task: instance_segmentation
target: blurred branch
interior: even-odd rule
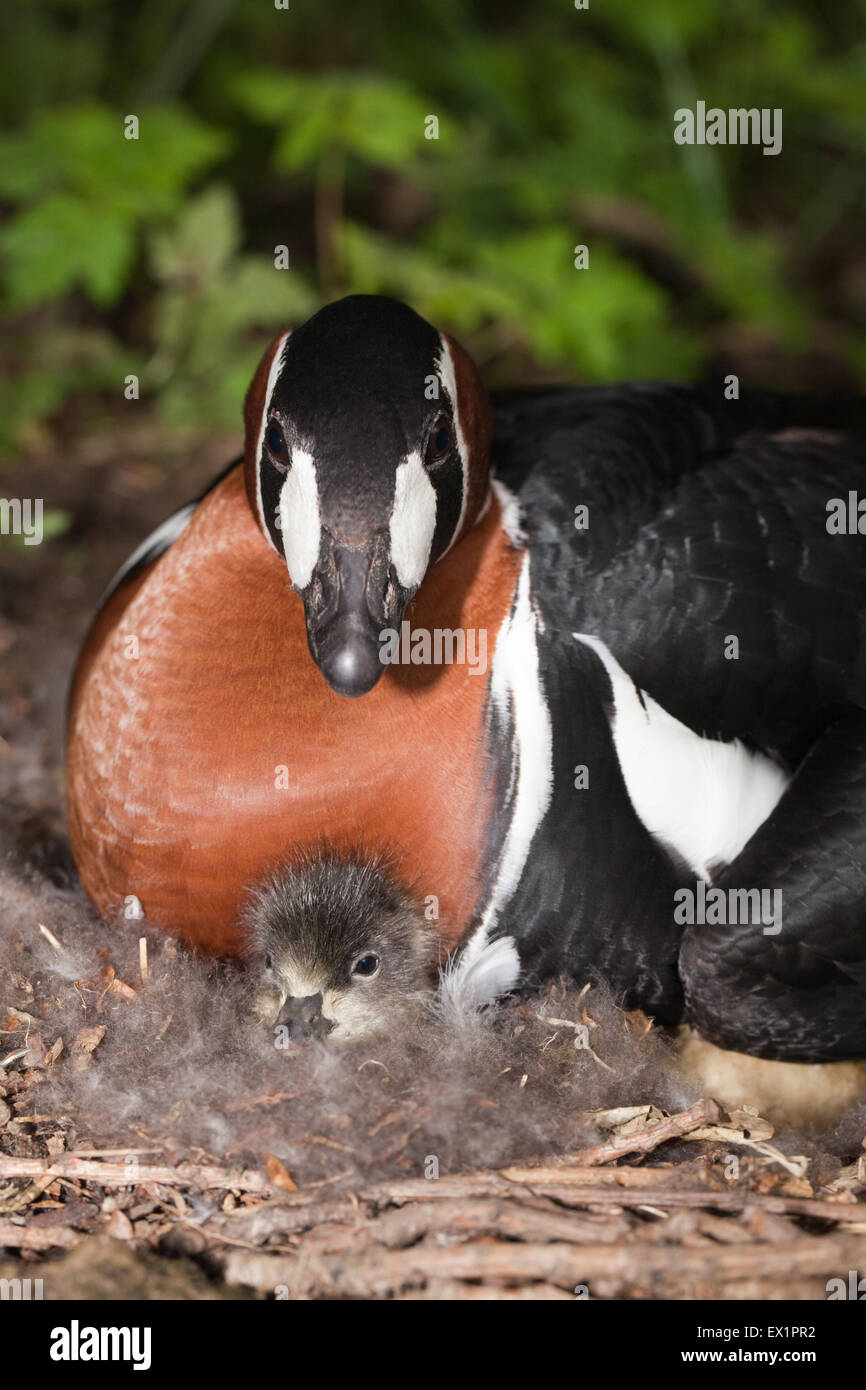
[[[696,83],[687,52],[680,36],[671,25],[666,25],[653,35],[652,46],[662,81],[664,98],[669,107],[670,137],[673,142],[673,124],[675,111],[683,107],[694,107],[698,98]],[[716,150],[709,146],[685,145],[678,147],[683,166],[700,199],[709,201],[717,213],[727,212],[727,192]]]
[[[235,0],[197,0],[189,8],[159,64],[145,81],[139,95],[139,100],[142,104],[152,101],[176,97],[186,84],[233,8]]]
[[[314,212],[316,253],[319,287],[324,298],[328,299],[336,295],[339,285],[339,263],[337,247],[343,212],[343,194],[345,171],[345,153],[333,146],[323,154],[317,166],[315,190],[315,207]]]

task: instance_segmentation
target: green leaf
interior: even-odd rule
[[[274,167],[289,174],[313,166],[327,151],[340,150],[376,167],[404,169],[422,149],[431,150],[454,139],[454,122],[440,117],[439,141],[425,138],[425,121],[437,111],[404,83],[383,77],[343,73],[307,75],[283,74],[268,70],[243,74],[233,86],[238,103],[249,115],[279,127],[281,134],[274,154]]]
[[[491,317],[508,315],[516,305],[505,288],[458,266],[448,264],[428,250],[408,247],[371,232],[359,224],[349,222],[341,229],[340,248],[346,276],[353,291],[363,293],[386,293],[409,300],[426,318],[447,322],[459,331],[471,331]]]
[[[154,269],[159,279],[166,282],[179,280],[206,282],[219,274],[238,248],[241,235],[240,216],[236,198],[232,190],[223,185],[213,185],[188,202],[172,226],[154,233],[151,239],[151,252]]]
[[[60,187],[77,192],[98,207],[107,205],[119,215],[150,221],[173,210],[190,179],[224,153],[229,143],[226,137],[180,109],[165,105],[140,111],[139,139],[125,139],[123,113],[92,103],[45,111],[22,133],[5,138],[0,148],[0,192],[17,202]]]
[[[5,262],[6,299],[13,309],[28,308],[59,296],[80,284],[85,287],[96,304],[106,307],[115,301],[123,290],[126,275],[134,254],[134,233],[127,220],[113,211],[105,210],[98,216],[91,205],[76,195],[56,194],[46,198],[11,219],[0,233],[0,246]]]

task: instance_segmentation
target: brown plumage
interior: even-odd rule
[[[238,915],[244,889],[287,852],[332,840],[392,846],[398,867],[439,900],[452,945],[466,929],[479,887],[475,877],[491,804],[482,747],[486,683],[465,665],[391,667],[364,700],[345,701],[328,688],[308,656],[302,603],[292,591],[283,561],[269,549],[250,512],[240,470],[234,471],[203,501],[185,532],[145,574],[122,587],[95,623],[81,656],[70,704],[68,730],[68,812],[71,844],[85,888],[106,918],[115,919],[129,894],[139,898],[149,918],[213,952],[237,953],[243,944]],[[492,640],[508,614],[519,562],[502,529],[495,497],[486,516],[427,577],[414,603],[413,627],[485,629]]]

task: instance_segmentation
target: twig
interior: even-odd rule
[[[141,1154],[155,1154],[164,1152],[163,1148],[133,1148],[129,1146],[116,1148],[85,1148],[75,1150],[70,1156],[77,1158],[88,1158],[124,1156],[137,1156]],[[54,1117],[47,1116],[42,1118],[50,1119]]]
[[[669,1139],[684,1136],[693,1130],[718,1121],[721,1112],[717,1103],[709,1098],[699,1101],[688,1110],[668,1117],[632,1135],[617,1135],[596,1146],[578,1152],[563,1161],[571,1165],[593,1166],[604,1164],[631,1153],[648,1153]]]
[[[866,1212],[866,1204],[758,1194],[744,1188],[718,1191],[714,1190],[663,1186],[665,1169],[530,1169],[512,1168],[500,1174],[481,1173],[428,1180],[401,1180],[376,1185],[361,1191],[358,1198],[352,1191],[330,1201],[313,1203],[306,1193],[288,1194],[278,1204],[269,1203],[241,1211],[222,1213],[213,1220],[239,1226],[262,1238],[273,1233],[299,1232],[329,1221],[344,1222],[356,1216],[358,1200],[369,1212],[386,1211],[390,1208],[410,1209],[415,1204],[434,1204],[447,1213],[451,1203],[477,1199],[549,1200],[567,1208],[605,1207],[609,1206],[702,1209],[808,1217],[846,1224]],[[666,1170],[678,1182],[688,1175],[680,1170]]]
[[[7,1197],[0,1198],[0,1212],[9,1212],[18,1211],[36,1201],[55,1180],[51,1175],[45,1175],[30,1183],[26,1188],[20,1189]]]
[[[266,1193],[273,1190],[274,1184],[263,1171],[252,1169],[237,1171],[213,1165],[179,1164],[175,1167],[156,1165],[136,1164],[131,1172],[129,1165],[105,1163],[68,1154],[48,1160],[0,1155],[0,1177],[26,1176],[35,1178],[50,1175],[54,1178],[75,1178],[108,1186],[131,1186],[147,1183],[157,1183],[169,1186],[186,1186],[203,1189],[216,1188],[237,1188],[244,1191]]]
[[[297,1098],[302,1093],[297,1092],[280,1092],[270,1095],[264,1095],[229,1103],[226,1107],[227,1112],[240,1112],[262,1106],[273,1106],[285,1101]]]
[[[40,932],[53,948],[61,953],[65,953],[65,949],[62,944],[50,929],[41,922],[37,924]]]
[[[570,1205],[593,1206],[611,1204],[629,1207],[639,1207],[650,1201],[660,1206],[706,1208],[730,1211],[760,1209],[773,1213],[805,1216],[837,1222],[848,1222],[866,1211],[866,1205],[835,1202],[811,1198],[791,1198],[778,1195],[765,1195],[738,1189],[722,1192],[656,1188],[634,1191],[610,1187],[597,1189],[587,1187],[576,1190],[567,1182],[563,1185],[561,1172],[553,1179],[555,1170],[549,1170],[546,1182],[531,1181],[531,1170],[527,1170],[524,1181],[531,1184],[532,1190]],[[505,1170],[517,1180],[519,1170]]]
[[[573,1301],[573,1294],[551,1285],[538,1282],[522,1288],[503,1288],[495,1286],[481,1286],[453,1281],[431,1281],[422,1289],[409,1290],[404,1296],[405,1301],[564,1301]]]
[[[556,1241],[544,1244],[489,1240],[452,1246],[418,1245],[398,1251],[373,1250],[355,1257],[348,1255],[273,1256],[231,1250],[223,1264],[226,1280],[262,1290],[288,1284],[294,1297],[386,1297],[436,1281],[452,1279],[525,1284],[535,1280],[572,1290],[598,1279],[619,1289],[650,1289],[673,1270],[678,1285],[700,1280],[714,1286],[725,1280],[791,1275],[792,1250],[789,1243],[680,1248],[673,1257],[670,1248],[637,1241],[576,1246]],[[796,1246],[798,1276],[827,1274],[862,1266],[866,1252],[866,1238],[846,1234],[821,1237],[804,1237]]]
[[[695,1164],[661,1165],[650,1168],[601,1168],[593,1164],[577,1164],[562,1155],[542,1167],[517,1166],[435,1179],[400,1179],[379,1183],[324,1203],[312,1190],[345,1179],[350,1173],[340,1172],[331,1179],[305,1186],[304,1191],[280,1193],[280,1210],[287,1212],[287,1228],[304,1229],[288,1213],[308,1206],[307,1224],[327,1220],[343,1220],[359,1203],[374,1212],[419,1201],[438,1204],[453,1199],[482,1198],[517,1198],[530,1192],[569,1207],[606,1205],[704,1208],[733,1211],[754,1208],[774,1213],[807,1216],[835,1222],[851,1222],[866,1214],[866,1202],[758,1194],[742,1186],[720,1191],[695,1189]],[[72,1152],[49,1160],[0,1154],[0,1179],[13,1177],[75,1179],[109,1187],[152,1183],[197,1189],[229,1189],[265,1195],[277,1190],[274,1181],[261,1169],[238,1170],[213,1164],[182,1163],[174,1166],[138,1163],[131,1172],[129,1165],[104,1162]]]
[[[16,1061],[27,1055],[29,1048],[22,1048],[9,1053],[0,1060],[0,1069],[4,1069]]]

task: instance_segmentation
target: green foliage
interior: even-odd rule
[[[37,430],[42,422],[54,415],[68,402],[86,395],[113,389],[117,395],[125,374],[139,370],[139,355],[133,348],[123,347],[104,329],[57,320],[52,323],[49,332],[37,321],[31,325],[19,326],[14,338],[15,371],[0,374],[0,455],[12,453],[23,438]]]
[[[412,300],[422,314],[452,324],[464,336],[479,331],[493,318],[506,342],[526,341],[540,363],[555,368],[565,361],[587,379],[639,374],[645,365],[644,344],[650,337],[657,343],[654,373],[664,375],[686,374],[695,364],[697,354],[669,321],[664,295],[623,258],[602,247],[592,253],[591,272],[573,270],[573,248],[561,227],[545,228],[474,246],[469,268],[442,266],[435,256],[412,250],[395,250],[388,241],[353,223],[344,228],[342,245],[349,281],[362,293],[387,293]]]
[[[825,13],[808,0],[613,1],[578,12],[569,2],[521,7],[469,0],[372,0],[279,11],[259,0],[140,0],[118,24],[115,0],[26,0],[16,15],[0,18],[0,98],[10,129],[0,140],[0,349],[12,370],[0,392],[0,450],[55,417],[75,398],[101,396],[109,410],[132,371],[167,425],[230,426],[238,421],[243,390],[268,336],[333,296],[354,290],[397,294],[465,338],[482,363],[515,380],[537,372],[581,379],[693,375],[721,368],[750,371],[749,342],[761,343],[799,384],[817,336],[833,345],[833,371],[850,382],[866,375],[866,355],[855,329],[862,302],[855,234],[866,207],[862,170],[866,57],[857,5],[844,0]],[[784,153],[772,159],[753,147],[681,147],[673,142],[673,112],[701,98],[709,104],[783,108]],[[139,140],[124,139],[124,118],[133,112],[140,120]],[[573,247],[590,247],[590,269],[574,269]],[[288,245],[292,269],[275,268],[275,246]]]
[[[150,240],[150,262],[158,287],[154,324],[155,351],[143,383],[161,387],[160,404],[167,423],[182,424],[197,421],[212,427],[237,424],[238,406],[263,348],[260,335],[239,352],[238,347],[253,328],[273,331],[288,322],[303,320],[317,305],[309,285],[289,272],[275,269],[272,259],[239,254],[241,219],[236,197],[228,186],[213,185],[190,200],[172,225],[153,234]]]
[[[121,114],[91,103],[67,110],[50,110],[38,116],[29,129],[0,139],[0,195],[19,205],[0,232],[0,250],[4,263],[3,287],[5,303],[13,310],[29,308],[57,298],[80,284],[96,306],[106,307],[118,301],[131,275],[139,230],[176,210],[191,178],[225,151],[227,139],[182,111],[164,108],[142,113],[139,139],[125,139]]]
[[[269,69],[256,69],[242,73],[233,87],[239,107],[252,116],[281,131],[273,155],[273,167],[281,173],[294,174],[317,166],[324,154],[338,149],[373,167],[404,171],[421,151],[431,147],[424,134],[424,124],[428,109],[419,96],[403,83],[371,76],[345,73],[305,75],[279,73]],[[449,122],[440,137],[452,129]]]

